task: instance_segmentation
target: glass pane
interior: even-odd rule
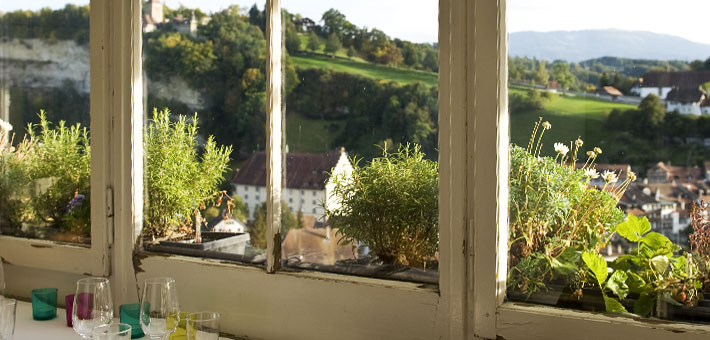
[[[509,102],[511,123],[510,212],[508,299],[593,311],[621,312],[679,321],[709,322],[707,298],[710,291],[710,254],[708,210],[701,201],[707,200],[710,159],[709,141],[710,101],[710,36],[704,34],[701,14],[710,10],[708,1],[686,1],[670,7],[662,1],[597,2],[587,5],[566,1],[536,2],[509,0]]]
[[[11,1],[0,2],[0,111],[0,234],[86,244],[90,244],[90,187],[89,96],[90,86],[89,69],[89,1]]]
[[[265,260],[264,214],[261,209],[266,199],[265,153],[265,101],[266,47],[263,12],[251,17],[248,8],[231,1],[167,1],[151,0],[143,3],[143,49],[145,90],[144,162],[145,166],[144,241],[147,249],[196,256],[212,257],[263,264]]]
[[[287,267],[438,284],[438,144],[438,49],[438,1],[331,1],[309,2],[285,0],[283,4],[284,42],[287,55],[284,67],[285,93],[286,149],[283,221],[282,259]]]

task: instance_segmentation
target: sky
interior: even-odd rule
[[[593,1],[571,0],[508,0],[508,22],[509,32],[596,29],[607,29],[640,30],[679,36],[695,42],[710,44],[710,29],[707,23],[707,16],[710,11],[710,0],[677,0],[671,3],[667,0],[597,0]],[[349,21],[358,26],[375,27],[393,37],[416,42],[433,42],[437,41],[438,19],[438,0],[282,0],[282,6],[293,13],[299,13],[318,22],[323,12],[331,8],[335,8],[345,15]],[[86,4],[88,0],[0,0],[0,11],[9,11],[19,9],[28,9],[35,10],[42,7],[61,8],[67,3]],[[170,7],[177,7],[182,4],[188,7],[198,7],[208,12],[221,10],[230,4],[236,4],[247,9],[254,4],[255,0],[162,0]],[[264,0],[258,0],[258,8],[263,9]]]

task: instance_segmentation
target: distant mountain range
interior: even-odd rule
[[[696,43],[680,37],[643,31],[629,31],[613,29],[606,30],[591,30],[538,32],[528,31],[509,33],[509,55],[522,57],[526,56],[551,61],[560,59],[570,62],[576,62],[606,56],[611,56],[625,58],[661,60],[682,60],[689,61],[697,59],[704,60],[710,57],[710,44]]]

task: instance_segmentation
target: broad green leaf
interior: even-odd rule
[[[650,232],[644,236],[641,240],[642,243],[655,252],[659,250],[668,250],[668,252],[672,252],[672,242],[665,236],[659,233],[655,232]]]
[[[577,263],[581,260],[581,251],[578,250],[572,247],[570,247],[565,249],[561,255],[559,256],[559,260],[562,262]]]
[[[660,274],[664,274],[670,263],[670,261],[668,257],[664,255],[658,255],[650,260],[651,264],[656,272]]]
[[[600,287],[603,287],[604,282],[607,278],[608,274],[607,264],[603,257],[599,254],[587,251],[582,254],[582,258],[584,262],[590,269],[594,274],[598,282]]]
[[[637,242],[641,240],[641,236],[651,230],[650,224],[647,217],[639,218],[634,215],[630,214],[627,217],[627,221],[622,222],[617,226],[616,230],[618,234],[632,242]]]
[[[607,281],[606,286],[610,290],[621,299],[625,298],[629,292],[629,287],[626,282],[627,276],[625,272],[619,271],[615,271]]]
[[[606,310],[607,312],[616,313],[623,313],[627,312],[627,311],[623,305],[618,301],[616,299],[605,296],[604,295],[604,299]]]
[[[639,298],[636,301],[634,305],[634,313],[642,316],[646,316],[650,314],[653,308],[655,301],[655,299],[646,294],[641,294]]]
[[[560,261],[554,258],[550,258],[550,264],[553,270],[557,273],[561,275],[570,275],[579,271],[578,267],[572,263]]]

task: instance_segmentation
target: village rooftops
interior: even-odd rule
[[[664,87],[677,88],[697,88],[704,83],[710,82],[710,71],[687,71],[683,72],[649,72],[640,77],[634,87],[656,87],[660,88]]]
[[[597,93],[614,97],[623,96],[623,95],[619,90],[612,86],[604,86],[600,88],[599,88],[597,92]]]
[[[697,88],[674,88],[667,94],[666,101],[678,102],[683,103],[698,103],[705,100],[704,94]]]
[[[286,174],[287,172],[285,187],[294,189],[324,190],[326,182],[329,177],[329,173],[336,165],[341,156],[345,151],[343,147],[341,150],[321,154],[301,153],[288,153],[286,156]],[[266,174],[266,156],[265,152],[254,152],[233,177],[232,183],[237,185],[266,186],[267,181]]]

